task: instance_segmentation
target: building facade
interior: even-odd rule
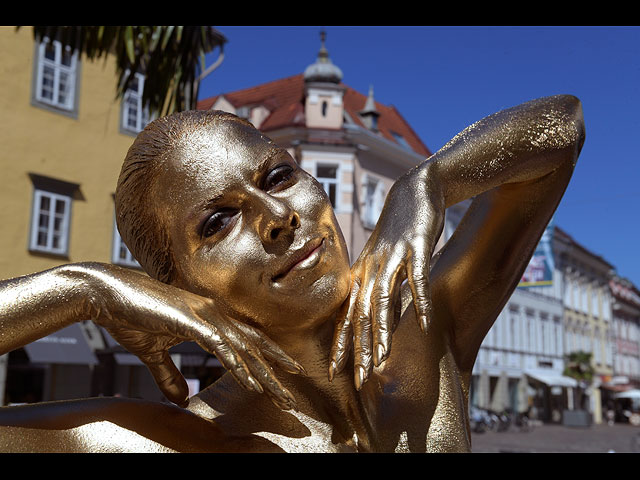
[[[609,283],[612,299],[612,338],[614,346],[614,354],[613,377],[608,384],[613,391],[622,391],[633,388],[640,389],[640,291],[631,281],[617,275],[613,275]]]
[[[613,357],[614,349],[612,323],[612,299],[609,284],[610,277],[613,272],[613,266],[601,257],[588,250],[560,228],[556,227],[554,233],[554,254],[556,266],[562,277],[562,290],[564,313],[565,352],[569,354],[577,351],[590,352],[594,376],[592,383],[587,388],[589,403],[587,407],[592,413],[594,422],[599,423],[603,422],[603,393],[601,386],[611,380],[614,364]]]

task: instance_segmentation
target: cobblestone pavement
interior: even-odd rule
[[[521,432],[514,429],[506,432],[489,432],[472,434],[472,453],[606,453],[610,452],[623,453],[640,453],[640,427],[636,427],[626,424],[615,424],[611,426],[603,424],[584,428],[555,425],[544,425],[533,427],[531,431]]]

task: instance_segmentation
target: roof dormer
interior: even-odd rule
[[[372,131],[377,132],[378,130],[378,119],[380,114],[376,108],[375,102],[373,94],[373,86],[370,86],[369,92],[364,108],[359,113],[360,117],[367,128]]]

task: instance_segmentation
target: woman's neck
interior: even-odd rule
[[[281,381],[295,398],[298,411],[317,420],[331,424],[343,436],[356,434],[361,439],[368,437],[367,423],[358,392],[355,388],[352,371],[348,368],[338,374],[330,381],[328,377],[329,367],[329,358],[334,330],[334,319],[332,318],[324,322],[318,323],[316,327],[294,332],[269,332],[272,339],[288,354],[304,367],[306,374],[295,375],[287,374],[282,376]]]

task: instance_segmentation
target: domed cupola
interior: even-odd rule
[[[305,123],[308,128],[319,128],[338,129],[342,127],[344,110],[343,101],[345,86],[341,84],[342,72],[338,67],[332,64],[325,46],[326,33],[321,31],[321,46],[316,63],[309,66],[304,73],[305,89]]]
[[[305,82],[325,82],[339,84],[343,77],[343,74],[340,68],[333,64],[329,57],[325,44],[326,33],[323,31],[321,34],[321,47],[316,62],[307,67],[304,73]]]

